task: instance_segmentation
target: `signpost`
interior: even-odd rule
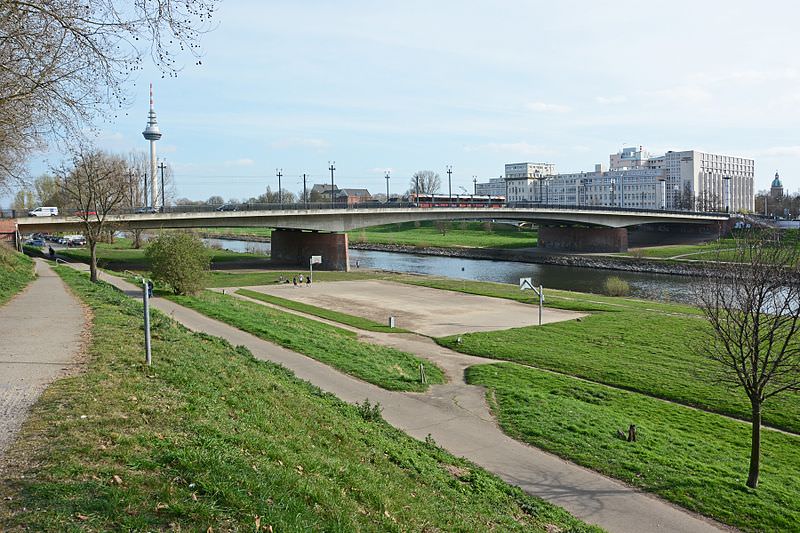
[[[543,286],[539,284],[538,288],[534,286],[532,282],[532,278],[520,278],[519,283],[520,290],[524,291],[527,290],[532,290],[536,293],[539,298],[539,308],[538,323],[541,327],[542,323],[542,316],[544,299],[543,290]]]
[[[318,256],[311,256],[310,259],[309,264],[310,270],[309,274],[309,278],[313,283],[313,265],[316,264],[321,264],[322,262],[322,256],[316,255]]]

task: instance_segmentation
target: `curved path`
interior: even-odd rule
[[[463,368],[489,360],[456,353],[437,346],[429,340],[409,335],[391,341],[399,348],[420,353],[444,367],[451,380],[449,384],[432,386],[425,394],[388,391],[345,374],[306,356],[293,352],[167,300],[154,298],[151,305],[193,330],[224,338],[233,345],[244,345],[258,358],[278,363],[293,371],[295,375],[350,403],[360,402],[365,399],[382,404],[384,419],[415,438],[422,439],[429,435],[440,445],[455,455],[465,457],[531,494],[563,507],[580,519],[600,526],[612,532],[637,533],[654,531],[675,532],[718,532],[726,528],[619,482],[512,439],[501,432],[486,406],[483,389],[463,383]],[[132,296],[140,295],[141,289],[118,278],[101,273],[102,278]],[[361,332],[366,337],[383,335]],[[158,353],[152,355],[157,364]]]
[[[68,290],[58,276],[46,262],[37,259],[36,268],[38,276],[26,289],[0,308],[0,469],[5,451],[13,441],[34,402],[51,382],[74,366],[82,347],[82,336],[86,323],[83,306]]]

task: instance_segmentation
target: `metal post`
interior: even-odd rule
[[[151,347],[150,324],[149,297],[149,293],[148,280],[143,278],[143,295],[144,317],[145,342],[146,362],[147,366],[151,366]]]
[[[388,204],[390,196],[389,183],[390,175],[390,171],[387,170],[386,173],[385,177],[386,181],[386,201]]]
[[[452,193],[451,182],[452,166],[448,165],[447,167],[448,181],[448,199],[449,197],[448,203],[452,205]]]
[[[330,167],[329,165],[329,169],[331,173],[331,186],[330,195],[331,201],[330,201],[332,209],[334,206],[334,187],[335,189],[334,180],[334,174],[335,166],[334,168],[335,161],[329,161]]]
[[[415,180],[416,198],[416,202],[417,208],[419,205],[419,176],[415,176]]]
[[[539,287],[539,326],[543,325],[542,324],[543,301],[543,287],[541,284]]]
[[[161,207],[161,212],[164,212],[165,208],[165,202],[164,179],[165,163],[162,161],[159,166],[161,177],[161,198],[162,202]]]
[[[276,169],[276,174],[278,178],[278,187],[279,205],[282,210],[283,207],[283,202],[281,186],[282,169]]]
[[[473,182],[474,186],[473,191],[473,196],[477,195],[477,176],[473,176]]]
[[[303,175],[303,196],[304,206],[307,210],[308,207],[306,178],[307,176],[305,172]]]
[[[148,184],[147,186],[148,180],[148,176],[147,172],[144,172],[144,189],[143,193],[144,199],[144,206],[146,207],[150,205],[148,202]]]

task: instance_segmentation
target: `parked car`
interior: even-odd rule
[[[94,210],[77,210],[74,212],[74,216],[82,217],[89,216],[94,216],[98,213]]]
[[[224,204],[215,209],[215,211],[221,212],[226,211],[236,211],[238,210],[238,206],[233,204]]]
[[[153,214],[158,212],[157,208],[150,206],[146,206],[148,207],[142,207],[138,208],[135,210],[135,214]]]
[[[37,217],[52,216],[58,216],[59,212],[57,207],[40,207],[33,208],[35,209],[28,211],[29,216]]]
[[[68,245],[73,246],[83,246],[87,244],[87,242],[84,236],[80,235],[74,235],[69,237],[69,240]]]
[[[45,241],[43,239],[39,238],[33,238],[28,240],[24,243],[31,246],[42,247],[45,245]]]

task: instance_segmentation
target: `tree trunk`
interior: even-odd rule
[[[90,282],[97,282],[97,264],[96,247],[97,243],[94,239],[90,242]]]
[[[754,489],[757,488],[760,468],[760,460],[761,406],[761,402],[757,400],[751,400],[752,412],[752,427],[751,450],[749,473],[747,482],[747,486]]]
[[[133,248],[138,249],[141,247],[141,235],[142,231],[140,230],[134,230],[132,231],[133,235]]]

